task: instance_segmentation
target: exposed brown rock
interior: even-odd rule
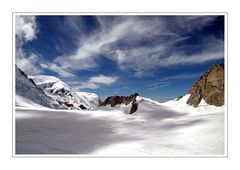
[[[100,105],[105,106],[110,104],[112,108],[113,107],[114,107],[118,104],[123,104],[127,105],[135,99],[136,99],[136,97],[140,94],[136,93],[134,94],[133,94],[129,96],[113,96],[107,97],[105,101],[101,103],[103,104]]]
[[[105,101],[103,102],[102,102],[101,106],[111,105],[111,107],[114,107],[119,104],[123,104],[127,105],[131,103],[132,101],[132,106],[130,112],[130,114],[134,113],[137,109],[138,108],[138,104],[136,100],[136,97],[140,95],[137,93],[135,93],[129,96],[113,96],[107,97]]]
[[[190,96],[187,102],[187,104],[197,107],[203,98],[208,104],[218,106],[220,106],[224,105],[224,64],[219,64],[221,65],[212,65],[210,69],[204,74],[202,75],[198,81],[194,84],[189,92],[190,94]]]

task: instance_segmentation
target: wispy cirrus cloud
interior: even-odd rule
[[[156,22],[159,24],[152,24],[150,20],[145,19],[145,20],[138,19],[134,17],[103,17],[99,16],[98,21],[101,27],[96,33],[84,38],[84,42],[82,39],[79,47],[76,52],[71,55],[67,55],[61,56],[55,59],[55,62],[61,64],[63,68],[66,68],[74,66],[79,66],[75,68],[86,70],[93,69],[98,66],[96,59],[101,55],[105,55],[109,57],[109,59],[116,60],[120,58],[115,54],[119,47],[113,47],[120,41],[125,41],[130,46],[130,44],[135,43],[140,39],[143,38],[151,37],[158,34],[165,35],[173,34],[164,30],[160,33],[153,30],[157,29],[157,26],[160,26],[160,21]],[[158,31],[164,26],[161,23],[161,27],[158,27]],[[65,58],[69,58],[67,62],[61,62],[67,59]]]
[[[150,91],[158,89],[169,86],[169,83],[167,83],[165,84],[157,85],[148,87],[146,90],[146,91]]]
[[[54,63],[46,62],[41,64],[40,64],[42,69],[49,70],[54,72],[58,74],[59,76],[64,78],[65,77],[69,77],[67,78],[71,77],[73,77],[77,76],[72,73],[63,69],[56,64]]]
[[[97,19],[99,26],[97,31],[80,39],[79,47],[72,53],[57,57],[54,62],[64,69],[73,68],[77,70],[92,70],[99,66],[98,61],[101,56],[104,56],[113,61],[116,62],[119,68],[124,71],[128,70],[133,71],[135,76],[142,76],[152,71],[157,68],[166,67],[177,65],[184,65],[200,63],[223,58],[224,54],[223,47],[223,41],[214,37],[204,37],[194,45],[201,48],[195,53],[189,54],[184,52],[184,44],[180,45],[176,45],[192,37],[188,35],[188,34],[199,30],[205,26],[210,24],[215,20],[216,16],[179,16],[175,17],[165,16],[156,17],[140,16],[98,16]],[[70,20],[74,24],[74,20]]]
[[[146,91],[149,91],[159,89],[161,88],[170,86],[172,80],[186,80],[190,79],[197,78],[201,75],[203,74],[201,73],[190,73],[188,74],[184,74],[172,75],[167,77],[161,78],[157,81],[154,82],[147,85],[146,86]]]
[[[197,78],[201,75],[203,74],[201,73],[191,73],[189,74],[182,74],[174,75],[166,77],[160,79],[160,83],[163,82],[167,81],[180,79],[183,80],[195,78]]]

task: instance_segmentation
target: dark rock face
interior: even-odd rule
[[[131,114],[137,111],[138,107],[138,103],[135,98],[132,103],[132,108],[131,106],[130,114]]]
[[[81,105],[79,106],[82,110],[86,110],[87,108],[85,106]]]
[[[130,112],[130,114],[134,113],[134,111],[135,113],[138,107],[138,104],[136,100],[136,97],[140,95],[137,93],[135,93],[129,96],[113,96],[107,97],[107,98],[103,103],[102,101],[101,106],[111,105],[111,107],[114,107],[119,104],[123,104],[127,105],[131,103],[132,101],[132,106]]]
[[[198,81],[194,84],[189,92],[190,94],[190,96],[187,102],[187,104],[197,107],[203,98],[208,104],[218,106],[220,106],[224,105],[224,64],[219,64],[221,65],[212,65],[210,69],[204,74],[202,75]]]

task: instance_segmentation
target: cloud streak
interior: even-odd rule
[[[46,62],[41,64],[40,64],[42,69],[49,70],[54,72],[58,74],[59,76],[63,77],[67,77],[67,78],[71,77],[75,77],[77,75],[75,75],[70,72],[63,69],[56,64],[52,63],[48,63]]]
[[[146,91],[150,91],[162,88],[164,87],[168,87],[169,86],[169,82],[155,82],[157,83],[153,83],[151,84],[146,87]]]
[[[197,73],[195,74],[183,74],[175,75],[163,78],[161,78],[161,82],[162,81],[174,80],[179,79],[183,80],[195,78],[200,76],[201,75],[203,74],[201,73]]]
[[[173,80],[185,80],[194,78],[198,77],[203,74],[201,73],[195,73],[191,74],[182,74],[174,75],[162,78],[161,77],[158,81],[148,84],[146,87],[146,91],[156,90],[157,89],[170,86],[170,82]]]
[[[119,77],[113,76],[107,76],[100,74],[101,75],[97,75],[90,78],[86,81],[82,82],[70,82],[70,83],[73,88],[73,89],[77,90],[86,89],[97,89],[101,87],[102,86],[110,85],[116,82],[117,82],[118,78]]]

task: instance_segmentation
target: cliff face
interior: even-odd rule
[[[200,79],[194,84],[189,92],[190,96],[187,102],[187,104],[197,107],[203,98],[209,105],[221,106],[224,105],[224,64],[219,64],[221,65],[212,65],[210,69],[200,77]]]

